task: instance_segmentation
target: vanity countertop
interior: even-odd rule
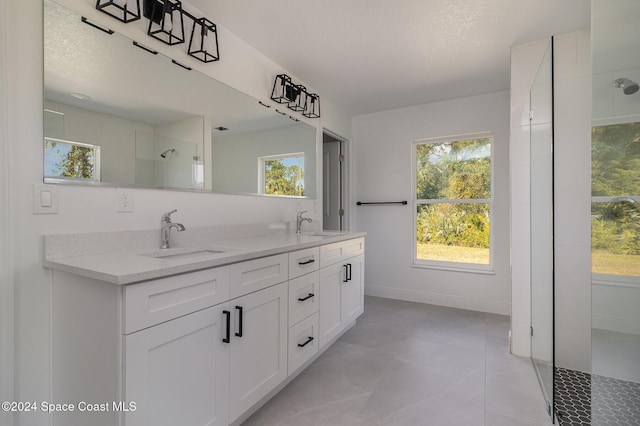
[[[152,247],[96,252],[89,250],[85,253],[76,251],[65,257],[48,250],[47,244],[54,245],[51,240],[54,236],[45,236],[45,251],[43,267],[71,273],[115,284],[122,285],[210,268],[303,249],[365,236],[366,232],[346,232],[338,233],[322,232],[297,234],[288,232],[277,233],[248,237],[219,239],[193,245],[180,244],[170,249],[164,250]],[[153,257],[170,253],[169,257]]]

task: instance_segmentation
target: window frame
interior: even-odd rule
[[[258,157],[258,189],[257,187],[258,194],[270,196],[289,197],[305,197],[298,195],[270,194],[266,192],[265,186],[266,182],[265,175],[266,169],[265,165],[266,161],[270,161],[294,158],[302,158],[303,166],[301,168],[304,176],[306,167],[305,162],[305,152],[296,152],[292,153],[278,154],[262,156]],[[303,186],[304,186],[306,178],[303,177]]]
[[[596,273],[592,272],[592,263],[590,263],[590,271],[593,284],[606,286],[640,288],[640,276],[636,276]],[[633,114],[621,117],[613,117],[601,118],[592,120],[591,128],[595,127],[633,123],[640,121],[640,115],[636,114]],[[590,200],[590,208],[595,203],[601,203],[610,202],[614,199],[623,196],[627,196],[636,200],[636,202],[640,202],[640,194],[633,194],[629,195],[603,196],[595,196],[591,195]],[[590,261],[593,254],[591,236],[589,241],[590,257]],[[590,137],[590,155],[593,148],[593,142]],[[590,174],[590,188],[594,178]],[[592,225],[590,221],[590,234]]]
[[[494,262],[495,258],[494,223],[495,157],[495,132],[486,131],[473,133],[439,137],[417,139],[412,141],[411,161],[412,221],[412,267],[430,269],[493,275],[495,274]],[[440,143],[451,143],[462,140],[477,139],[486,139],[490,139],[491,185],[491,197],[486,199],[418,199],[416,190],[417,174],[417,147],[420,145]],[[417,259],[417,206],[422,205],[431,205],[434,204],[489,204],[489,264],[483,264]]]

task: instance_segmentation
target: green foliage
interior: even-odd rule
[[[592,233],[592,250],[605,250],[613,254],[628,255],[640,255],[640,210],[637,205],[625,202],[618,202],[614,203],[592,203],[591,225]]]
[[[476,199],[486,199],[491,197],[491,138],[481,138],[442,143],[419,144],[416,148],[416,193],[417,199],[443,200],[441,203],[421,205],[417,206],[417,242],[462,247],[488,249],[490,244],[490,206],[486,203],[479,203],[470,201]],[[447,203],[446,200],[470,200],[466,203]]]
[[[304,172],[300,166],[296,165],[287,166],[280,160],[265,161],[265,194],[279,195],[304,196]]]
[[[95,179],[94,148],[72,144],[60,143],[48,140],[45,143],[45,149],[49,152],[55,152],[60,156],[60,160],[52,165],[53,170],[57,176],[82,179]],[[56,150],[57,145],[64,146],[71,146],[65,154],[63,154],[63,149]]]
[[[640,121],[613,125],[592,127],[592,196],[640,196]],[[637,204],[617,201],[610,203],[592,203],[591,226],[591,233],[592,250],[600,250],[619,255],[640,255],[640,208]]]
[[[592,127],[592,196],[599,196],[640,195],[640,122]]]
[[[489,248],[490,238],[490,217],[489,204],[467,203],[463,204],[441,204],[419,205],[417,213],[417,241],[421,243],[430,243],[464,247]]]
[[[417,199],[480,199],[491,198],[491,163],[490,159],[491,139],[487,138],[442,143],[430,143],[417,145],[416,150],[417,171],[416,182],[416,193]]]

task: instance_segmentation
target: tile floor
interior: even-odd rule
[[[354,327],[346,333],[318,359],[242,425],[349,426],[354,425],[385,426],[404,425],[463,426],[541,426],[549,424],[544,401],[530,360],[509,355],[507,349],[508,317],[430,305],[371,297],[365,298],[365,312]]]

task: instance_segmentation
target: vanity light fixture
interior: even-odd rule
[[[95,8],[125,23],[133,22],[140,19],[140,0],[97,0]]]
[[[211,62],[219,60],[219,56],[217,30],[216,25],[205,17],[197,19],[194,18],[188,50],[188,54],[205,63]]]
[[[293,83],[290,77],[285,74],[279,74],[275,78],[271,96],[271,99],[278,103],[287,104],[287,107],[293,111],[300,112],[306,117],[311,118],[320,118],[320,100],[318,95],[313,93],[309,93],[303,85]],[[276,112],[286,116],[286,114],[276,109]]]
[[[145,10],[145,16],[149,17],[149,24],[147,34],[169,45],[174,45],[184,43],[185,39],[184,32],[184,24],[181,0],[152,0],[150,15],[147,14],[147,10]],[[145,0],[145,9],[149,2]]]

